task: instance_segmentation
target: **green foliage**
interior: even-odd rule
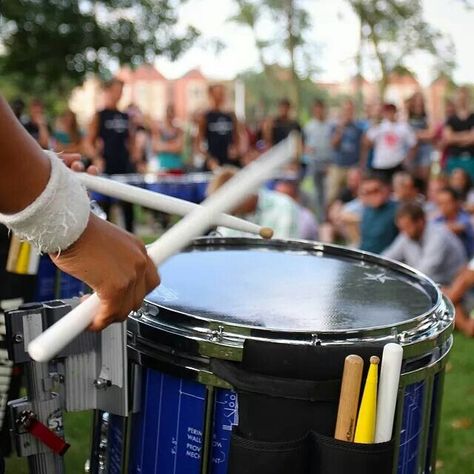
[[[66,96],[73,86],[82,82],[87,73],[94,72],[106,76],[110,67],[118,63],[136,65],[146,61],[152,61],[155,56],[165,54],[174,59],[190,45],[197,35],[195,29],[189,29],[180,35],[175,33],[176,11],[180,0],[3,0],[0,4],[0,75],[10,77],[17,86],[25,90],[40,93],[53,89],[61,96]]]
[[[289,77],[289,70],[275,66],[271,66],[272,77],[277,77],[277,80],[270,78],[263,72],[246,71],[238,77],[244,82],[246,90],[246,116],[249,121],[257,121],[268,115],[276,112],[277,104],[280,99],[291,96],[291,83],[283,78]],[[318,98],[321,99],[329,100],[328,93],[318,88],[310,78],[299,79],[300,92],[301,98],[298,113],[298,118],[304,122],[307,120],[313,100]]]
[[[290,87],[286,94],[293,100],[297,109],[303,92],[303,83],[314,71],[313,54],[309,54],[311,43],[308,38],[308,34],[312,26],[309,13],[301,0],[235,0],[238,12],[228,20],[247,27],[252,30],[259,55],[259,59],[267,79],[273,78],[271,65],[276,61],[272,58],[278,58],[278,66],[287,67],[290,74],[287,81]],[[269,37],[261,37],[261,24],[272,25]]]
[[[405,67],[407,59],[417,52],[423,51],[436,58],[435,73],[450,73],[454,67],[454,47],[452,41],[435,29],[424,20],[421,0],[347,0],[361,21],[361,40],[370,44],[373,48],[374,56],[380,67],[381,77],[381,89],[383,93],[390,74],[396,67]]]

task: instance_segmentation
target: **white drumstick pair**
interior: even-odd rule
[[[403,356],[403,347],[394,343],[389,343],[384,346],[382,358],[377,404],[376,428],[375,433],[375,443],[389,442],[392,438],[394,419],[398,394]]]
[[[79,178],[84,185],[89,189],[105,195],[162,212],[182,216],[186,215],[195,210],[200,205],[183,200],[122,183],[109,179],[95,176],[85,173],[78,173]],[[266,239],[272,237],[273,231],[267,227],[263,227],[239,218],[230,215],[220,214],[212,224],[221,226],[248,233],[257,234]]]
[[[297,148],[297,134],[292,133],[288,138],[266,152],[257,160],[242,170],[226,183],[205,201],[203,205],[186,216],[156,241],[148,247],[148,253],[154,263],[158,265],[187,245],[194,238],[200,235],[215,223],[217,219],[222,213],[229,212],[241,203],[247,196],[253,192],[265,181],[273,176],[279,168],[290,162],[296,156]],[[42,362],[48,361],[90,325],[99,308],[100,302],[96,293],[79,305],[35,339],[28,344],[28,352],[34,360]]]

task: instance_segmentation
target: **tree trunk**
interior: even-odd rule
[[[379,39],[375,30],[375,25],[369,23],[370,31],[370,38],[372,42],[374,49],[376,57],[379,63],[381,74],[381,78],[379,81],[379,90],[380,100],[383,102],[385,98],[385,94],[389,79],[389,74],[385,60],[379,46]]]
[[[287,30],[287,41],[290,60],[291,94],[292,95],[291,99],[294,105],[296,113],[298,114],[300,106],[300,89],[299,78],[296,71],[295,57],[296,41],[294,33],[294,0],[286,0]]]
[[[356,85],[356,102],[358,114],[362,114],[363,110],[364,99],[363,86],[363,75],[362,56],[362,52],[364,41],[363,28],[363,24],[361,16],[359,16],[360,21],[359,30],[359,48],[356,59],[357,70]]]

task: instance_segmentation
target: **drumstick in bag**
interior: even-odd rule
[[[335,433],[335,439],[351,442],[353,441],[359,403],[363,366],[363,360],[360,356],[352,354],[347,356],[345,360],[341,388],[337,418]]]
[[[377,404],[377,415],[375,439],[376,443],[386,442],[391,440],[392,436],[395,412],[398,394],[400,376],[403,357],[403,349],[400,345],[393,343],[388,343],[384,348],[382,358],[379,389]]]
[[[203,205],[186,216],[147,248],[147,252],[154,263],[158,266],[171,256],[190,243],[192,239],[200,235],[210,227],[222,213],[230,211],[241,203],[247,196],[253,192],[266,180],[272,177],[278,169],[292,160],[296,154],[297,146],[297,133],[292,133],[288,138],[266,152],[258,159],[239,172],[212,195],[204,201]],[[40,362],[48,361],[64,348],[69,343],[89,326],[98,310],[100,304],[99,297],[95,293],[28,344],[28,352],[33,359]]]
[[[89,189],[102,194],[151,209],[181,216],[186,215],[195,210],[199,205],[187,201],[115,181],[111,179],[91,175],[87,173],[78,173],[80,181]],[[273,233],[272,229],[258,225],[230,215],[222,214],[217,216],[213,224],[218,225],[240,231],[259,235],[263,238],[268,239],[272,237]]]
[[[378,356],[372,356],[370,359],[370,365],[365,385],[360,408],[357,423],[354,440],[357,443],[364,443],[369,444],[374,443],[375,437],[376,418],[378,367],[380,360]]]

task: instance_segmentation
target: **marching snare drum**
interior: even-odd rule
[[[398,342],[405,348],[390,468],[401,474],[429,473],[434,470],[445,362],[452,344],[453,310],[432,281],[415,270],[371,254],[328,245],[299,242],[217,238],[196,240],[187,250],[171,258],[160,269],[162,284],[147,297],[141,310],[129,318],[129,358],[133,384],[133,407],[127,430],[119,417],[106,416],[108,430],[100,423],[103,450],[102,471],[110,473],[184,474],[240,472],[229,464],[229,452],[251,456],[258,446],[297,446],[300,426],[325,417],[317,428],[318,436],[332,437],[339,392],[329,386],[330,397],[302,399],[295,385],[300,382],[305,390],[309,382],[299,380],[318,370],[323,372],[340,358],[340,371],[345,355],[360,349],[367,355],[378,351],[388,342]],[[249,402],[250,384],[262,374],[272,375],[276,385],[262,384],[271,394],[255,409]],[[290,379],[295,386],[291,408],[288,415],[274,404],[280,384],[294,390]],[[245,360],[249,376],[229,378],[218,367],[226,364],[236,372]],[[326,455],[326,463],[338,458],[337,452]],[[236,425],[240,439],[233,439]],[[316,472],[332,472],[327,466]],[[308,472],[295,467],[291,472]],[[239,383],[245,396],[240,398]]]

